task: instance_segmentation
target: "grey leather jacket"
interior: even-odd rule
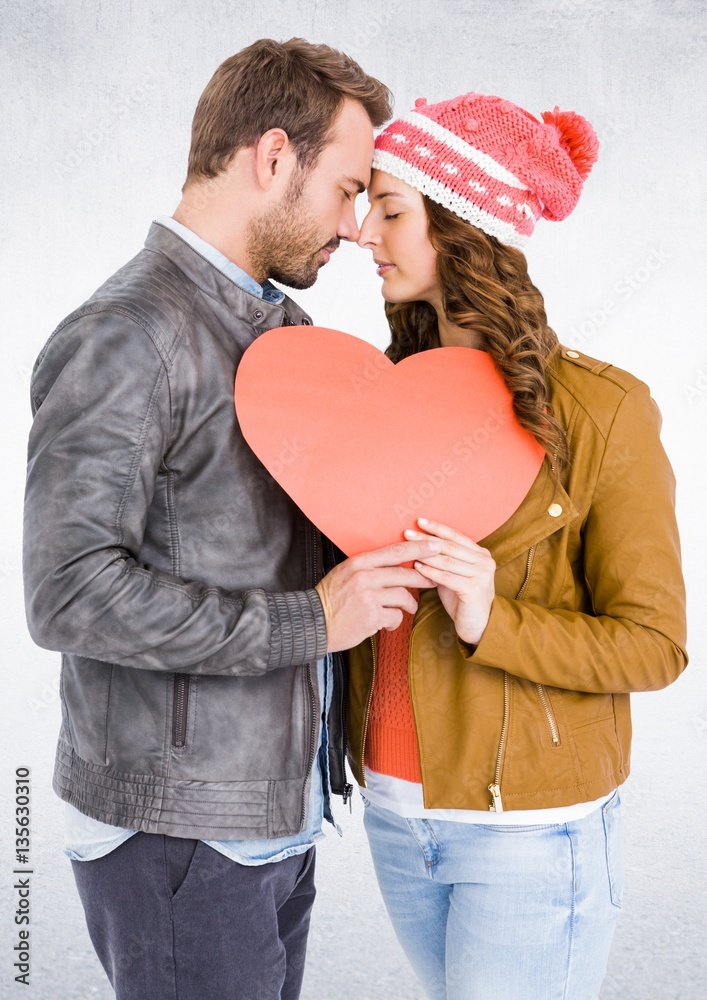
[[[54,777],[55,792],[83,812],[101,821],[148,832],[207,839],[243,839],[285,836],[303,829],[322,710],[315,665],[326,652],[326,623],[315,583],[345,555],[317,530],[270,475],[242,438],[233,403],[234,376],[242,353],[259,334],[274,327],[312,322],[292,300],[275,305],[241,289],[172,231],[153,222],[143,249],[57,327],[37,359],[30,385],[34,420],[29,441],[24,533],[25,600],[29,631],[37,645],[62,652],[61,702],[62,714]],[[333,791],[345,795],[343,700],[343,656],[334,653],[335,687],[329,719],[329,762]]]

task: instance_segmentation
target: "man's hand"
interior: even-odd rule
[[[399,564],[418,559],[422,560],[441,551],[442,545],[438,540],[401,542],[351,557],[334,567],[316,586],[323,606],[327,628],[327,652],[333,652],[353,647],[382,628],[394,631],[401,623],[404,609],[413,615],[418,604],[406,588],[423,588],[433,586],[430,580],[415,569],[405,567]]]

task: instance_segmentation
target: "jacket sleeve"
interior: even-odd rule
[[[29,439],[24,518],[23,561],[27,622],[32,639],[41,647],[137,668],[212,674],[254,674],[315,660],[326,654],[326,622],[317,589],[274,594],[257,588],[231,592],[200,581],[182,579],[138,562],[147,516],[170,435],[170,390],[165,357],[146,330],[127,317],[104,312],[74,319],[75,330],[64,332],[59,348],[56,335],[39,358],[32,380],[34,420]]]
[[[687,665],[685,595],[675,511],[675,479],[659,437],[662,417],[644,382],[637,384],[622,399],[610,429],[592,501],[583,528],[583,571],[592,606],[591,612],[554,609],[496,594],[488,623],[476,649],[459,641],[469,663],[501,668],[533,682],[582,692],[621,693],[661,689],[674,681]]]

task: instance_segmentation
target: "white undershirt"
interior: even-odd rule
[[[595,800],[564,806],[539,809],[507,810],[501,812],[464,809],[426,809],[423,803],[422,784],[379,773],[365,768],[366,788],[360,791],[373,804],[387,809],[405,818],[419,818],[494,825],[526,825],[563,823],[583,818],[606,802],[611,796],[614,790]]]

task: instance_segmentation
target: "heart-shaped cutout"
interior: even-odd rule
[[[534,437],[519,424],[512,410],[512,397],[488,353],[465,347],[434,348],[411,356],[394,365],[375,345],[340,331],[311,326],[288,326],[264,332],[247,348],[238,366],[235,384],[236,413],[244,438],[272,476],[316,526],[349,556],[403,540],[405,528],[415,528],[418,515],[447,524],[478,542],[508,519],[526,496],[541,467],[546,452]]]

